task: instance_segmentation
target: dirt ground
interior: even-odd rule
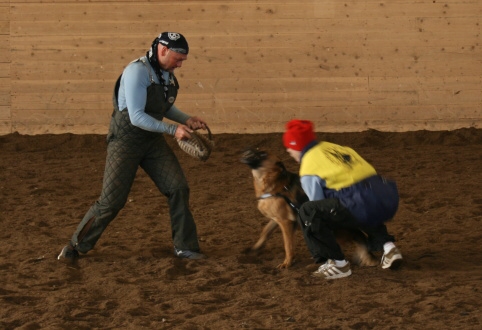
[[[398,214],[388,226],[404,256],[404,265],[397,271],[383,270],[379,267],[352,267],[353,275],[343,279],[328,281],[312,277],[310,273],[316,268],[304,244],[301,233],[297,232],[295,264],[290,269],[280,271],[275,268],[284,258],[281,233],[277,230],[262,252],[256,255],[243,254],[243,250],[254,243],[267,220],[257,211],[250,169],[239,162],[240,152],[246,147],[257,146],[277,154],[290,170],[297,171],[297,166],[282,148],[281,134],[238,135],[222,134],[214,136],[216,147],[210,159],[203,163],[186,155],[170,140],[180,159],[191,187],[191,205],[198,227],[202,250],[210,258],[200,261],[182,260],[173,256],[166,200],[140,169],[126,206],[106,230],[94,250],[83,256],[75,266],[58,263],[56,256],[67,242],[83,215],[100,194],[105,156],[105,137],[98,135],[53,135],[25,136],[13,134],[0,137],[0,329],[383,329],[482,329],[481,293],[482,273],[481,241],[482,237],[482,129],[463,129],[448,132],[427,132],[387,133],[377,132],[317,134],[320,139],[351,146],[375,166],[378,172],[397,181],[401,197]]]

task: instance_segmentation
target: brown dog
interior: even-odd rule
[[[272,232],[279,226],[282,232],[285,251],[285,260],[277,268],[287,268],[291,266],[294,260],[294,253],[293,249],[294,235],[297,225],[297,209],[308,199],[303,190],[300,183],[300,179],[298,175],[287,170],[284,165],[280,160],[266,152],[255,149],[249,149],[242,153],[241,162],[246,164],[251,168],[254,182],[255,195],[258,200],[258,210],[271,221],[264,227],[258,240],[248,251],[256,251],[262,248]],[[343,231],[336,232],[337,240],[343,244],[350,241],[355,243],[355,255],[354,262],[360,265],[369,266],[373,266],[379,264],[378,260],[369,252],[367,248],[365,235],[359,231]]]

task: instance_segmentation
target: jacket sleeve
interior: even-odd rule
[[[307,176],[302,176],[300,179],[302,187],[311,202],[312,201],[321,200],[325,198],[325,196],[323,192],[323,181],[320,177],[313,175],[305,175]]]

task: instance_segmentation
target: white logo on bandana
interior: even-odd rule
[[[180,34],[178,33],[168,33],[168,36],[170,40],[178,40],[180,38]]]

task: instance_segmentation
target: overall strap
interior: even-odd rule
[[[153,78],[152,69],[150,65],[147,65],[147,61],[146,57],[142,57],[138,59],[145,65],[148,70],[149,74],[149,77],[151,84],[154,84],[155,82]]]
[[[113,96],[113,101],[114,111],[119,111],[118,102],[118,96],[122,74],[118,77],[118,78],[115,84]]]
[[[118,78],[115,84],[113,96],[113,102],[114,110],[120,111],[118,110],[120,110],[118,106],[118,97],[121,79],[122,77],[122,73]],[[155,82],[152,75],[151,68],[146,62],[146,57],[142,57],[138,59],[131,62],[131,63],[140,61],[145,65],[148,70],[149,74],[149,77],[151,84]]]

